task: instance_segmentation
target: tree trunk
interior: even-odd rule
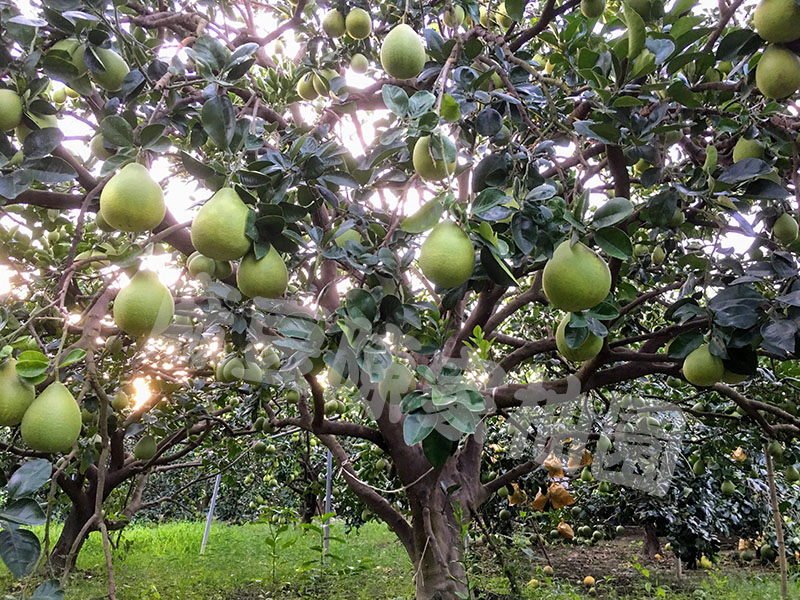
[[[656,554],[660,553],[661,548],[656,529],[653,525],[648,523],[644,525],[645,541],[644,539],[643,554],[649,558],[653,558]]]
[[[82,539],[78,540],[81,530],[94,513],[88,503],[82,503],[78,504],[74,503],[64,523],[64,526],[58,539],[54,546],[49,558],[50,564],[55,568],[60,571],[67,567],[67,562],[71,549],[78,539],[76,553],[71,557],[69,567],[71,569],[87,537],[89,532],[84,535]]]
[[[468,588],[466,574],[463,567],[464,541],[460,534],[461,527],[443,492],[438,492],[432,503],[416,503],[412,510],[412,525],[414,533],[414,554],[411,558],[415,571],[416,600],[458,600],[468,597]]]

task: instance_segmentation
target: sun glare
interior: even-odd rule
[[[151,396],[151,391],[146,380],[146,379],[140,377],[135,379],[132,384],[134,390],[133,401],[134,410],[140,408],[148,402]]]

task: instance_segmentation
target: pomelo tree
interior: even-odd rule
[[[398,537],[413,562],[418,599],[466,597],[464,534],[483,502],[544,464],[552,485],[538,502],[563,501],[571,477],[614,452],[626,460],[625,442],[636,437],[680,443],[680,407],[708,393],[743,412],[767,439],[791,440],[800,432],[793,390],[800,298],[797,257],[800,68],[797,7],[791,0],[768,0],[751,26],[752,8],[740,0],[711,7],[688,1],[566,2],[310,3],[171,4],[46,0],[37,11],[8,2],[0,6],[3,54],[0,136],[4,288],[1,410],[8,456],[52,459],[52,499],[66,495],[72,507],[50,558],[67,568],[89,531],[121,528],[141,506],[149,472],[215,464],[237,440],[295,427],[310,432],[332,452],[345,483]],[[489,477],[484,429],[503,421],[524,449],[515,465]],[[371,485],[359,476],[357,443],[376,447],[391,486]],[[669,457],[651,455],[629,471],[625,482],[650,481]],[[23,518],[8,509],[0,517],[8,537],[35,543],[13,525]],[[647,401],[665,387],[675,390],[668,409]],[[774,395],[751,395],[753,386],[771,386]],[[559,407],[570,406],[571,417],[553,421]],[[118,516],[106,503],[122,495]],[[187,462],[201,447],[216,452]],[[38,521],[34,499],[22,503]]]

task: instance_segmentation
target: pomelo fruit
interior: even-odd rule
[[[364,55],[360,53],[356,53],[351,57],[350,66],[351,70],[356,73],[361,74],[366,73],[368,66],[368,60]]]
[[[35,394],[34,387],[21,379],[16,373],[16,359],[8,358],[0,367],[0,426],[17,426],[21,421],[24,414],[34,400]]]
[[[82,423],[81,411],[75,399],[66,386],[59,382],[54,382],[47,387],[31,404],[22,419],[21,426],[21,435],[27,446],[34,450],[42,452],[68,452],[80,434]]]
[[[150,435],[145,435],[134,445],[134,457],[138,460],[149,460],[153,458],[157,451],[157,446],[155,438]]]
[[[590,333],[586,340],[577,348],[570,348],[567,343],[565,337],[566,328],[569,323],[571,315],[568,313],[561,321],[558,326],[556,332],[556,345],[559,352],[564,358],[574,362],[581,362],[595,357],[601,351],[603,344],[603,339]]]
[[[134,275],[129,284],[118,293],[113,306],[113,318],[119,328],[134,337],[158,335],[168,328],[174,315],[174,301],[168,288],[160,282],[156,273],[148,270],[141,270]]]
[[[238,288],[246,296],[253,297],[277,298],[285,293],[288,283],[288,273],[284,261],[274,247],[271,247],[268,253],[261,260],[256,260],[255,255],[251,253],[245,256],[241,263],[236,275]]]
[[[737,162],[746,158],[751,158],[762,159],[764,151],[764,146],[759,140],[753,139],[748,139],[743,136],[740,136],[735,145],[733,150],[732,157],[734,162]]]
[[[251,241],[245,234],[247,218],[250,210],[233,188],[225,187],[216,192],[200,209],[192,222],[191,229],[191,240],[198,252],[207,257],[217,260],[233,260],[243,257],[251,247]]]
[[[343,248],[346,247],[347,242],[354,242],[361,243],[363,239],[359,232],[353,228],[351,228],[338,234],[334,239],[334,243],[338,246]]]
[[[324,15],[322,22],[323,29],[327,35],[333,38],[341,37],[345,33],[346,29],[345,19],[341,12],[336,9],[331,9]]]
[[[785,48],[777,46],[769,46],[763,53],[756,69],[756,85],[764,96],[771,99],[782,99],[792,95],[800,88],[800,56]]]
[[[0,129],[6,131],[11,130],[21,125],[23,108],[22,102],[17,93],[9,89],[0,89]]]
[[[384,377],[379,384],[379,392],[384,401],[388,403],[399,403],[404,395],[414,390],[416,386],[414,375],[406,365],[399,363],[393,363],[384,371]]]
[[[102,231],[108,233],[116,231],[116,229],[110,226],[105,220],[99,211],[95,216],[95,225]]]
[[[458,225],[451,221],[443,221],[435,226],[421,247],[418,262],[425,277],[438,286],[445,288],[459,286],[468,280],[472,274],[475,263],[475,250],[469,237]]]
[[[721,490],[723,494],[727,495],[731,495],[735,493],[736,489],[735,485],[729,480],[725,480],[721,486]]]
[[[372,30],[372,24],[370,14],[365,10],[361,8],[354,8],[349,11],[345,20],[345,24],[346,30],[349,36],[355,39],[360,40],[368,38]]]
[[[724,365],[722,359],[711,354],[709,348],[708,344],[704,344],[691,352],[685,359],[683,365],[683,373],[686,380],[696,386],[703,387],[711,386],[721,380],[724,373]]]
[[[153,229],[163,221],[166,211],[162,189],[143,165],[136,163],[129,163],[110,179],[101,192],[100,201],[100,210],[105,221],[111,226],[120,231],[139,233]]]
[[[118,412],[122,411],[130,405],[130,398],[124,391],[120,390],[114,396],[111,401],[111,405],[114,410]]]
[[[91,138],[90,145],[90,151],[97,159],[105,161],[115,153],[106,148],[104,144],[104,139],[102,134],[97,134]]]
[[[651,262],[656,265],[662,265],[666,257],[666,253],[664,249],[661,245],[657,245],[653,250],[651,254]]]
[[[460,26],[464,21],[466,16],[464,8],[459,5],[455,5],[455,6],[447,8],[442,15],[442,19],[445,25],[454,29]]]
[[[189,272],[193,277],[197,277],[201,274],[205,274],[210,277],[214,277],[216,272],[216,261],[212,258],[206,256],[198,252],[194,252],[187,260],[186,266]]]
[[[769,43],[786,43],[800,38],[800,6],[793,0],[762,0],[754,11],[753,20],[756,30],[760,37]]]
[[[415,171],[422,179],[429,181],[439,181],[447,177],[454,172],[456,163],[443,160],[437,160],[432,157],[430,148],[431,136],[423,136],[418,139],[413,149],[412,160]]]
[[[92,71],[91,76],[97,84],[106,91],[115,92],[121,90],[123,81],[125,77],[130,71],[129,67],[123,58],[116,52],[110,49],[100,48],[94,48],[95,54],[104,67],[105,71],[101,73]]]
[[[788,213],[783,213],[776,221],[772,229],[772,233],[775,238],[783,244],[789,244],[796,240],[798,236],[798,222]]]
[[[297,86],[297,91],[301,98],[308,101],[312,101],[319,97],[319,95],[314,85],[314,79],[316,75],[312,73],[308,73],[299,80]]]
[[[419,35],[408,24],[398,24],[386,36],[381,47],[380,56],[381,63],[385,71],[392,77],[403,79],[413,78],[420,74],[424,66],[426,59],[425,49]]]
[[[577,312],[594,307],[607,297],[611,287],[611,275],[607,264],[584,244],[578,243],[571,247],[568,240],[561,243],[555,250],[552,257],[545,266],[543,273],[543,290],[553,306],[567,312]]]

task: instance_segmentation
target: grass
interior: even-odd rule
[[[347,536],[342,525],[333,525],[332,557],[324,567],[320,562],[318,531],[287,530],[282,541],[291,544],[278,552],[274,581],[269,548],[270,528],[267,524],[229,525],[214,522],[205,556],[198,555],[204,524],[200,522],[175,522],[154,526],[132,526],[124,532],[115,554],[118,600],[408,600],[413,598],[412,567],[402,547],[384,526],[373,522]],[[779,582],[775,571],[740,570],[735,564],[723,562],[721,570],[693,574],[681,586],[669,579],[667,569],[650,568],[650,578],[638,577],[624,583],[615,574],[604,578],[595,571],[598,582],[596,598],[627,600],[663,597],[678,600],[776,600],[779,596]],[[552,580],[541,574],[541,566],[525,565],[519,578],[523,583],[535,577],[541,584],[537,587],[525,587],[520,597],[525,600],[580,600],[591,597],[579,586],[575,563],[563,557]],[[98,534],[93,534],[80,555],[77,572],[72,575],[66,591],[66,600],[98,600],[108,597],[104,558]],[[507,580],[498,572],[497,563],[486,555],[471,566],[472,580],[485,594],[481,599],[510,598]],[[5,569],[0,566],[0,586],[8,593],[18,592]],[[614,548],[615,564],[624,564],[628,557],[619,555]],[[800,588],[796,579],[791,584],[793,592],[800,599]],[[594,567],[602,571],[598,560]],[[599,547],[586,552],[597,552]]]

